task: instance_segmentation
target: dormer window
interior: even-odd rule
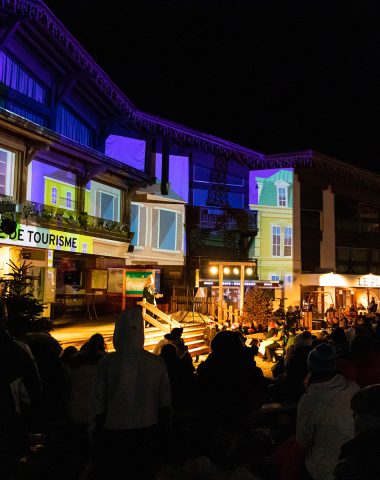
[[[288,191],[289,183],[283,180],[278,180],[275,184],[275,185],[277,189],[277,206],[280,207],[288,207]]]
[[[278,187],[277,190],[277,205],[281,207],[286,207],[287,205],[287,187]]]

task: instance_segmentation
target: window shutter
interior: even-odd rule
[[[152,247],[155,248],[159,248],[159,220],[159,210],[155,208],[152,211]]]
[[[140,246],[144,247],[146,244],[146,227],[147,211],[147,207],[141,205],[139,208],[139,223],[138,242],[138,246]]]
[[[177,217],[176,240],[176,250],[178,251],[182,251],[183,249],[183,238],[184,234],[183,219],[183,214],[181,213],[177,213]]]

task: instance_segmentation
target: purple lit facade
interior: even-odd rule
[[[154,264],[161,270],[162,288],[191,281],[194,266],[214,260],[261,261],[253,253],[258,232],[259,178],[264,182],[281,170],[284,176],[294,169],[291,198],[286,196],[287,208],[293,207],[294,215],[294,269],[298,290],[309,281],[301,275],[326,270],[380,273],[380,251],[375,244],[380,223],[379,178],[312,151],[274,155],[266,155],[139,110],[85,51],[42,1],[27,1],[9,0],[0,6],[0,36],[5,39],[0,48],[0,151],[2,162],[2,193],[21,205],[34,201],[48,218],[50,206],[57,209],[61,220],[54,227],[63,232],[88,228],[89,222],[97,228],[91,256],[82,256],[83,273],[74,275],[86,292],[91,291],[87,269],[121,268],[127,265]],[[54,253],[60,281],[65,278],[64,270],[77,269],[78,261],[64,260]],[[134,233],[134,238],[123,239],[122,232],[129,229]],[[349,229],[344,208],[347,204],[351,211]],[[80,227],[69,221],[74,214],[81,219]],[[336,228],[336,235],[323,230],[323,225]],[[19,21],[16,30],[10,26],[10,17]],[[26,44],[24,36],[41,39]],[[357,232],[362,233],[361,244],[357,244]],[[364,248],[367,253],[361,258],[358,250]],[[362,212],[364,202],[371,212]],[[185,255],[188,271],[184,273]],[[119,234],[120,241],[113,240]]]

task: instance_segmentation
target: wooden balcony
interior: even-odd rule
[[[257,211],[253,210],[234,209],[230,208],[206,207],[188,207],[188,220],[191,228],[198,228],[208,230],[220,230],[237,231],[245,233],[257,233]]]

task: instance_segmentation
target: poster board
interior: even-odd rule
[[[143,290],[147,277],[151,275],[155,276],[155,271],[152,269],[145,270],[125,270],[125,295],[133,297],[141,297],[143,293]]]
[[[107,293],[117,293],[122,294],[123,292],[123,287],[124,269],[122,268],[109,268],[108,271],[108,286]]]
[[[105,290],[107,289],[108,277],[108,270],[101,270],[93,269],[91,272],[91,289],[98,289]]]

